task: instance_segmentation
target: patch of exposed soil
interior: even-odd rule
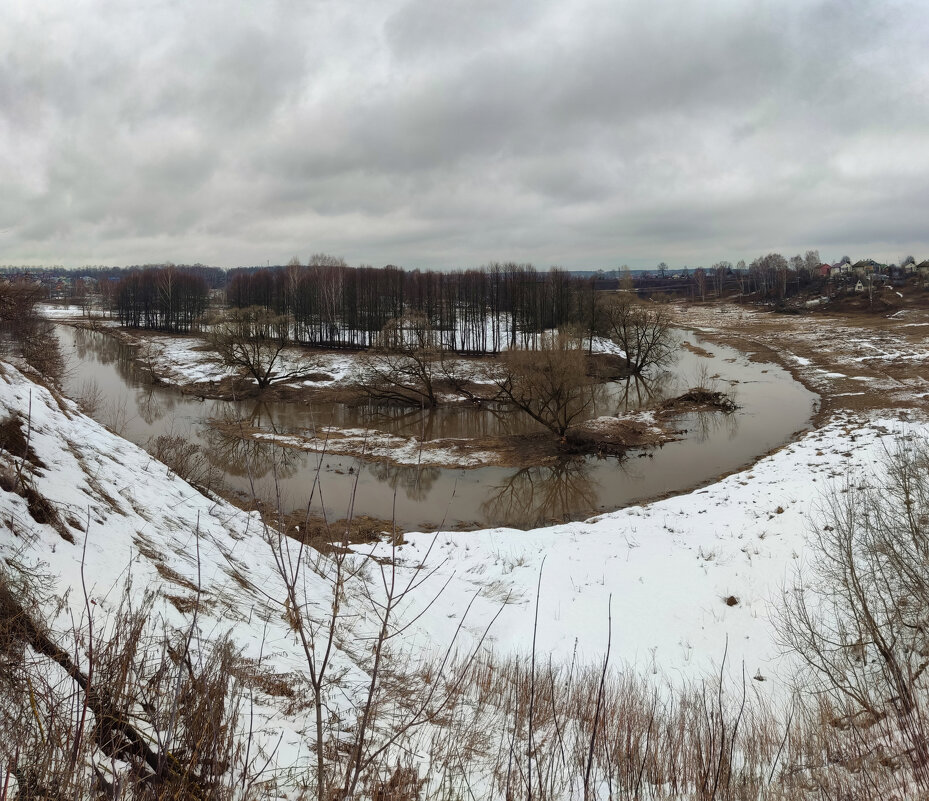
[[[281,522],[285,531],[288,536],[323,552],[332,551],[349,546],[382,541],[386,538],[394,537],[401,540],[400,531],[392,521],[363,515],[356,516],[352,518],[329,521],[319,515],[308,515],[304,512],[297,511],[285,516]]]
[[[44,468],[44,465],[28,442],[22,419],[18,415],[14,414],[0,422],[0,448],[16,458],[23,459],[27,461],[37,468]]]

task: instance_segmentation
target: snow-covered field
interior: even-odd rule
[[[929,436],[928,423],[884,417],[840,416],[748,469],[698,491],[641,506],[631,507],[587,521],[531,531],[500,529],[439,536],[438,552],[446,561],[442,571],[451,581],[441,602],[429,612],[422,626],[437,637],[476,590],[484,588],[479,610],[471,608],[476,631],[509,593],[510,599],[490,634],[497,649],[526,652],[531,646],[537,582],[542,571],[537,649],[569,661],[575,651],[590,662],[601,657],[606,646],[608,610],[612,610],[613,648],[622,661],[677,677],[698,677],[720,661],[728,644],[729,665],[745,665],[751,676],[776,677],[779,671],[779,653],[770,619],[781,589],[803,564],[806,538],[811,526],[817,525],[819,504],[829,491],[865,481],[897,436]],[[432,534],[407,535],[410,550],[421,551],[431,543]]]

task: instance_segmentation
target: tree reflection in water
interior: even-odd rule
[[[255,479],[261,479],[273,471],[277,477],[283,479],[291,477],[298,471],[303,461],[303,453],[294,449],[282,447],[272,442],[258,440],[248,435],[244,430],[241,434],[209,427],[205,430],[206,448],[206,455],[212,465],[230,475]]]
[[[660,371],[649,377],[640,374],[630,376],[620,381],[615,382],[619,388],[617,395],[617,413],[625,412],[639,409],[649,406],[665,397],[673,384],[674,374],[668,371]]]
[[[490,496],[480,507],[490,524],[523,527],[535,526],[578,519],[596,513],[599,484],[591,478],[589,465],[585,459],[562,459],[554,465],[519,469],[502,484],[494,487]]]
[[[438,416],[434,407],[429,408],[410,406],[386,405],[371,405],[363,407],[362,416],[366,426],[383,429],[392,432],[415,431],[422,441],[427,441],[435,438],[435,427]]]
[[[697,442],[706,442],[712,434],[723,430],[727,432],[728,439],[732,440],[737,436],[739,429],[739,415],[717,411],[701,411],[681,417],[677,423]]]
[[[441,473],[440,468],[391,464],[387,463],[375,463],[370,466],[371,472],[380,482],[384,482],[394,490],[402,489],[409,500],[416,502],[424,501]]]
[[[72,333],[76,355],[82,360],[88,360],[92,358],[104,365],[115,364],[120,376],[129,382],[137,381],[134,366],[135,348],[128,346],[114,337],[99,332],[81,328],[73,328]]]
[[[158,397],[152,389],[148,388],[142,388],[136,394],[135,402],[139,416],[143,419],[146,424],[150,426],[163,418],[168,410],[174,406],[173,398],[169,396],[162,398]]]

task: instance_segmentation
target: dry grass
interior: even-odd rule
[[[10,736],[0,738],[0,799],[47,798],[214,799],[267,797],[267,789],[250,782],[238,719],[244,695],[233,671],[240,657],[227,639],[220,638],[200,648],[188,632],[158,628],[151,614],[150,598],[134,607],[129,596],[110,618],[76,623],[72,632],[56,632],[42,624],[41,612],[48,613],[51,598],[38,589],[34,575],[3,569],[0,575],[0,725]]]
[[[401,650],[390,654],[373,714],[372,743],[390,735],[392,719],[430,698],[436,698],[422,724],[405,732],[365,772],[356,797],[375,799],[532,798],[699,799],[703,800],[919,798],[911,761],[893,718],[865,718],[835,703],[797,698],[781,707],[772,705],[755,681],[712,678],[678,687],[636,672],[547,662],[539,659],[534,671],[528,658],[499,659],[490,653],[441,666],[435,659]],[[0,725],[16,736],[0,739],[0,799],[27,798],[56,787],[70,798],[112,797],[118,785],[121,798],[262,798],[281,790],[250,778],[238,718],[249,687],[296,715],[306,708],[307,693],[301,675],[275,673],[242,659],[223,638],[195,652],[184,632],[159,629],[151,623],[150,600],[133,606],[129,597],[111,619],[71,632],[52,632],[40,620],[52,597],[41,597],[39,577],[5,570],[0,578]],[[340,747],[357,724],[351,718],[333,722],[327,756],[336,775],[349,755]],[[171,595],[168,599],[187,614],[197,610],[197,596]],[[175,739],[169,755],[155,745],[172,725]],[[297,781],[309,791],[316,784],[313,771],[304,768]],[[83,643],[72,657],[62,644]],[[353,692],[339,678],[340,692]]]

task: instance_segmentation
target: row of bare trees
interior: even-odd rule
[[[408,313],[427,320],[431,329],[441,333],[441,346],[456,351],[494,353],[506,347],[529,346],[538,333],[567,324],[593,326],[594,292],[591,280],[577,278],[555,267],[543,274],[528,264],[494,263],[478,269],[448,273],[429,271],[406,271],[395,266],[350,268],[340,260],[322,259],[305,267],[294,261],[286,267],[235,273],[228,282],[227,298],[231,307],[259,306],[291,319],[296,340],[304,343],[356,347],[372,346],[387,323]]]
[[[172,266],[167,267],[149,268],[129,273],[119,280],[114,291],[115,308],[121,324],[128,327],[162,330],[174,332],[189,332],[206,311],[209,289],[206,282],[201,276]]]

